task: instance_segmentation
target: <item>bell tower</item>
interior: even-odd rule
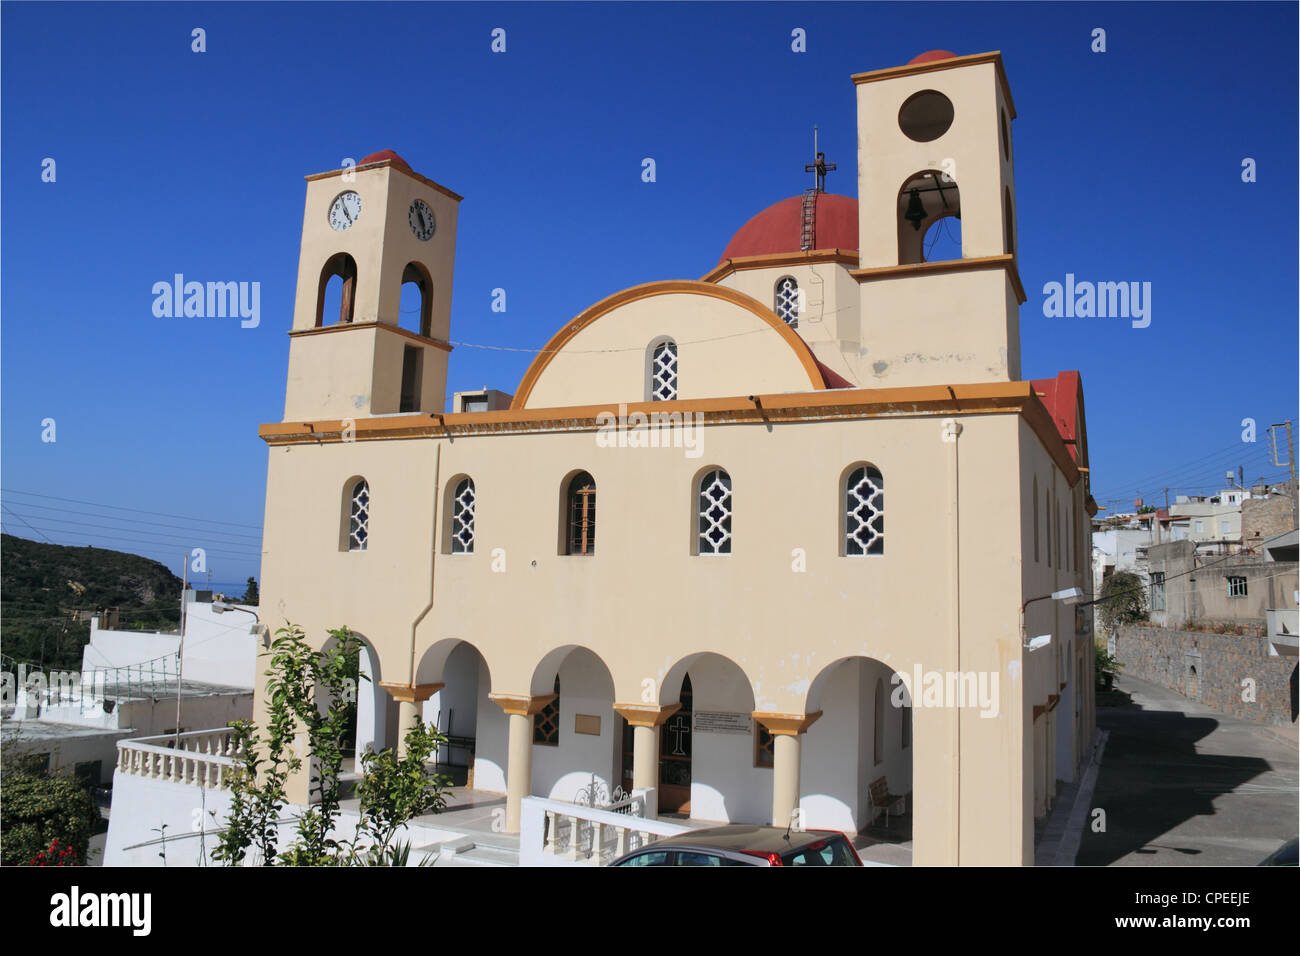
[[[285,420],[340,419],[412,412],[440,412],[444,410],[451,298],[458,206],[462,197],[413,171],[397,153],[387,150],[365,157],[356,166],[308,176],[286,391]]]
[[[859,268],[851,273],[858,283],[861,308],[859,380],[868,387],[950,384],[1017,380],[1020,375],[1018,308],[1026,299],[1018,276],[1015,228],[1015,196],[1010,125],[1016,115],[999,52],[960,56],[933,50],[900,67],[855,75],[859,147]]]

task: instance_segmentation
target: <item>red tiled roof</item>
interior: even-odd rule
[[[1056,378],[1032,380],[1033,390],[1038,394],[1075,461],[1079,462],[1080,451],[1076,431],[1076,424],[1080,419],[1081,381],[1078,371],[1063,371]]]

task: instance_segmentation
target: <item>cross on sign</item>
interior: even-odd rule
[[[673,717],[666,729],[671,734],[675,735],[672,756],[687,756],[682,748],[683,738],[691,732],[689,722],[680,714]]]

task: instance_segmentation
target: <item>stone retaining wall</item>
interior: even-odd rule
[[[1115,656],[1123,666],[1121,673],[1161,685],[1209,707],[1240,718],[1268,725],[1291,726],[1296,723],[1297,663],[1295,657],[1271,657],[1267,638],[1219,634],[1123,624],[1117,631]],[[1248,678],[1254,680],[1253,701],[1244,682]]]

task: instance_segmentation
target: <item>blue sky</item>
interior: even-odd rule
[[[418,171],[462,194],[452,315],[453,341],[535,350],[582,308],[624,287],[663,278],[697,278],[716,263],[732,232],[763,207],[803,190],[814,122],[830,161],[829,191],[857,196],[853,73],[899,65],[925,50],[1001,51],[1019,115],[1013,125],[1021,276],[1030,298],[1020,311],[1024,377],[1080,369],[1085,389],[1095,495],[1114,510],[1138,493],[1214,491],[1228,467],[1269,477],[1264,427],[1297,415],[1297,7],[1293,4],[379,4],[4,4],[0,9],[0,175],[0,454],[4,531],[38,539],[119,548],[157,558],[179,573],[186,549],[206,546],[213,584],[233,589],[257,569],[267,453],[256,426],[281,419],[306,175],[393,147]],[[1152,282],[1152,325],[1139,330],[1123,319],[1044,318],[1042,286],[1070,272],[1080,279]],[[237,319],[155,318],[151,287],[179,272],[198,280],[260,282],[261,325],[246,330]],[[448,391],[487,386],[514,392],[530,354],[459,346],[451,356]],[[489,51],[494,27],[507,29],[507,53]],[[1259,423],[1258,443],[1240,441],[1245,417]],[[508,312],[491,311],[491,290],[507,289]],[[656,159],[657,182],[641,182],[642,158]],[[1107,30],[1107,52],[1090,51],[1093,28]],[[1241,182],[1243,158],[1257,161],[1258,182]],[[807,53],[791,52],[793,28],[807,31]],[[206,53],[191,52],[192,28],[206,30]],[[56,442],[41,441],[44,418],[56,420]],[[56,182],[41,181],[45,157],[56,160]]]

